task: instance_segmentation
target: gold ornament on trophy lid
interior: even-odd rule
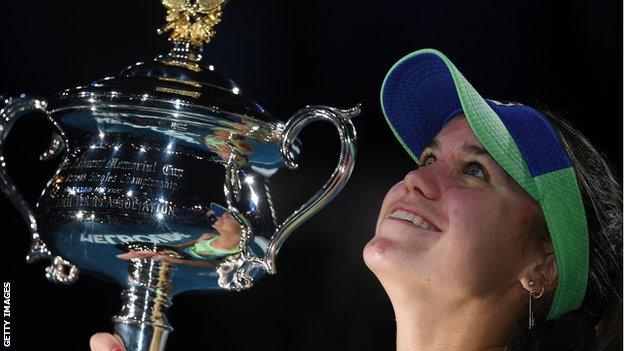
[[[216,33],[214,27],[220,22],[222,9],[227,0],[161,0],[163,4],[167,9],[167,24],[157,31],[161,34],[169,32],[169,40],[174,41],[184,41],[197,46],[201,46],[205,43],[209,42]]]

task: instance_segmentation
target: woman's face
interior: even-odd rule
[[[214,224],[212,226],[218,231],[221,236],[229,238],[236,239],[240,238],[242,231],[239,222],[229,213],[225,212],[222,216],[218,217]]]
[[[463,299],[501,293],[517,284],[537,250],[529,239],[533,219],[541,214],[538,205],[488,154],[472,132],[464,115],[458,115],[447,124],[422,153],[431,155],[420,159],[421,168],[408,173],[403,180],[392,187],[385,197],[379,214],[374,238],[364,248],[364,258],[367,265],[376,275],[386,289],[405,288],[431,292],[452,299]],[[426,218],[429,223],[421,225],[414,215]]]

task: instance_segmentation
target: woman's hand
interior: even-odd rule
[[[115,335],[107,333],[95,333],[90,339],[90,347],[91,351],[125,351],[125,348],[121,339],[118,335]]]

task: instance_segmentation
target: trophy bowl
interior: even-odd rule
[[[139,62],[125,69],[118,76],[100,79],[89,85],[65,90],[48,99],[25,96],[2,99],[0,106],[0,188],[24,218],[33,238],[27,261],[51,259],[45,275],[52,282],[67,284],[74,282],[83,273],[118,284],[122,287],[122,307],[113,319],[114,329],[129,350],[164,350],[167,336],[172,329],[165,314],[175,294],[190,291],[248,290],[259,276],[276,273],[275,260],[280,248],[293,230],[331,201],[346,183],[353,169],[356,150],[356,132],[350,119],[359,113],[359,107],[345,110],[324,106],[307,106],[284,122],[273,117],[252,100],[242,95],[236,83],[202,63],[202,45],[214,35],[213,27],[220,19],[222,1],[173,2],[162,0],[168,10],[168,23],[161,31],[170,33],[171,51],[148,62]],[[268,180],[282,168],[295,169],[301,145],[296,136],[307,124],[327,120],[337,128],[341,145],[337,167],[322,188],[281,224],[276,221]],[[63,155],[58,168],[43,190],[35,206],[30,206],[17,190],[9,176],[2,146],[15,120],[32,111],[44,112],[54,131],[51,145],[40,157],[44,160]]]

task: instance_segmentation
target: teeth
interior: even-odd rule
[[[430,230],[429,223],[424,220],[424,219],[409,212],[402,210],[397,210],[393,212],[392,212],[390,216],[390,217],[409,221],[413,223],[415,225],[421,228],[426,230]]]

